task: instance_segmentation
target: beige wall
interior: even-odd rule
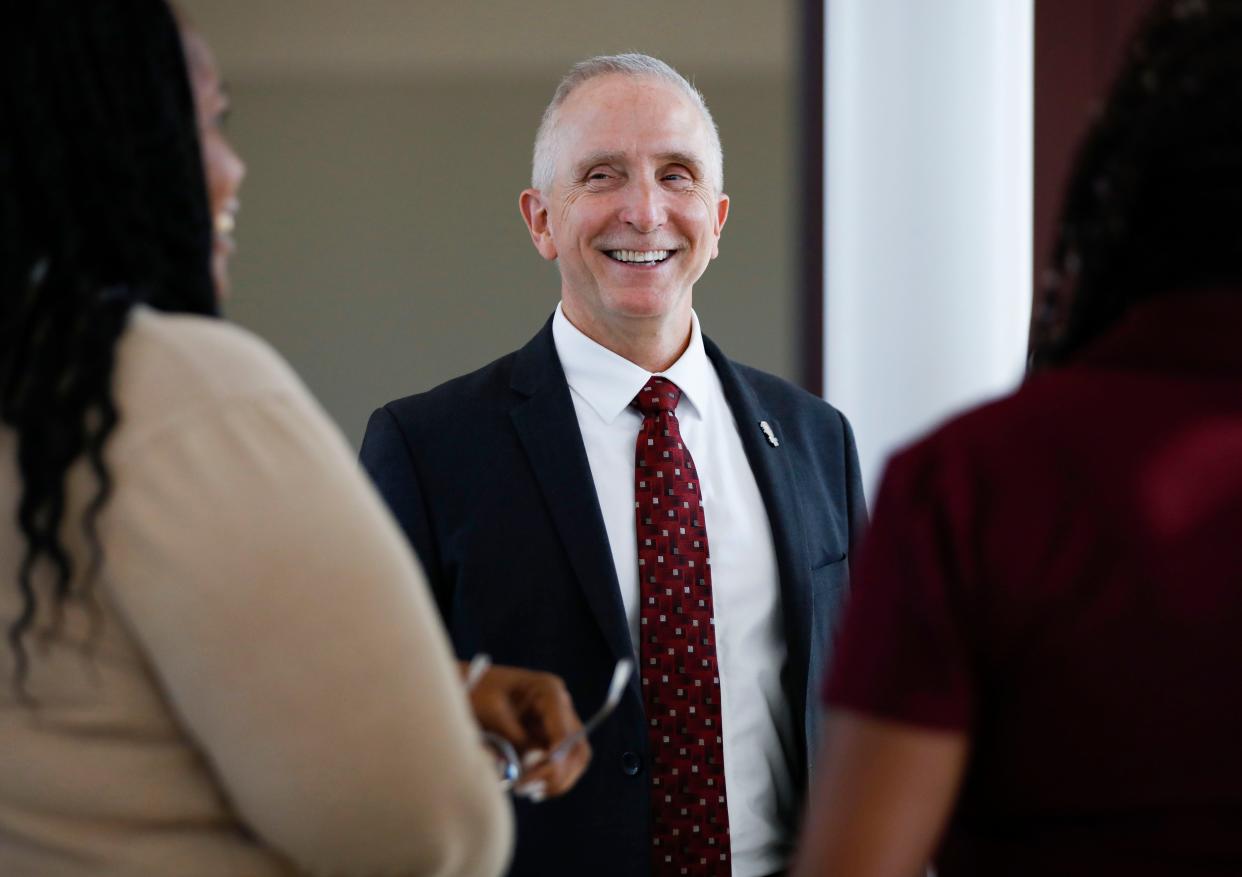
[[[556,268],[537,257],[516,210],[516,197],[529,176],[530,140],[562,66],[500,65],[480,57],[477,71],[464,64],[414,70],[288,60],[288,69],[261,64],[241,50],[231,70],[228,11],[202,2],[186,4],[218,52],[235,104],[230,133],[248,165],[228,316],[264,335],[288,358],[356,445],[373,407],[477,367],[523,344],[542,325],[558,298]],[[696,287],[696,306],[706,330],[734,357],[791,378],[796,374],[794,266],[791,236],[795,212],[792,59],[769,63],[739,62],[737,69],[698,70],[695,77],[717,116],[725,146],[726,188],[734,201],[719,257]],[[559,47],[568,60],[611,47],[592,45]],[[252,21],[245,22],[243,48],[253,45]]]

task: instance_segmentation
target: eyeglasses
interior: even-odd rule
[[[633,661],[623,657],[616,664],[605,700],[598,710],[585,722],[579,730],[568,736],[543,756],[535,758],[524,764],[512,743],[501,735],[487,731],[482,732],[484,743],[495,753],[498,773],[503,790],[508,790],[518,783],[522,777],[544,765],[562,760],[584,739],[596,729],[615,709],[621,700],[634,667]],[[465,680],[466,692],[471,691],[487,671],[491,664],[490,656],[480,653],[470,663]]]

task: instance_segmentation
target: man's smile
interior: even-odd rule
[[[677,253],[675,249],[657,249],[643,250],[621,249],[611,249],[602,251],[613,261],[635,268],[644,269],[650,269],[660,266]]]

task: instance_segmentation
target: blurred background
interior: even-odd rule
[[[540,328],[559,297],[557,269],[536,255],[517,211],[538,119],[560,77],[573,62],[594,54],[641,50],[669,61],[702,88],[721,129],[731,210],[719,257],[696,286],[695,304],[706,330],[732,357],[795,381],[839,406],[853,422],[869,496],[889,454],[948,416],[1013,387],[1022,376],[1032,292],[1055,235],[1061,188],[1074,151],[1133,25],[1152,0],[633,0],[623,6],[589,0],[180,0],[214,48],[235,102],[230,134],[248,165],[228,316],[268,338],[292,363],[356,446],[374,407],[472,370],[520,346]]]
[[[536,254],[517,210],[517,194],[528,185],[533,138],[541,114],[563,72],[575,61],[596,54],[638,50],[663,58],[693,80],[705,94],[721,131],[731,211],[718,258],[696,287],[695,304],[706,331],[734,357],[793,380],[799,379],[796,221],[799,203],[796,70],[797,0],[633,0],[621,6],[558,0],[531,2],[442,0],[181,0],[184,9],[212,46],[233,100],[229,134],[247,166],[227,316],[269,339],[289,360],[356,446],[371,410],[387,401],[434,386],[518,348],[539,329],[559,298],[559,275]]]

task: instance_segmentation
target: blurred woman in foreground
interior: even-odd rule
[[[0,526],[0,612],[7,634],[0,658],[0,874],[497,874],[510,846],[511,819],[415,560],[338,432],[283,361],[258,339],[215,318],[243,168],[217,126],[226,104],[206,45],[190,33],[184,49],[173,16],[161,0],[86,3],[44,0],[14,6],[0,37],[0,498],[13,524]],[[550,746],[580,726],[555,678],[501,667],[486,677],[475,698],[477,719],[527,750]],[[536,792],[558,793],[572,784],[590,756],[585,744],[528,778]]]
[[[1054,281],[1037,307],[1030,379],[1012,396],[960,417],[892,460],[880,491],[826,697],[832,713],[802,842],[798,876],[917,875],[932,858],[938,875],[1234,875],[1242,873],[1242,714],[1236,679],[1242,664],[1242,3],[1237,0],[1158,2],[1128,54],[1123,71],[1079,155],[1064,206]]]

